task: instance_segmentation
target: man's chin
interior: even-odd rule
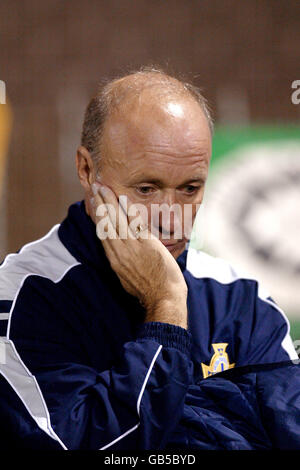
[[[184,252],[186,245],[186,240],[183,240],[177,243],[171,244],[164,243],[162,240],[162,242],[175,259],[176,259]]]

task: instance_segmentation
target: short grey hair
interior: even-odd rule
[[[126,97],[139,95],[145,89],[154,86],[158,88],[160,93],[165,94],[174,93],[191,97],[196,100],[207,119],[211,134],[213,133],[213,121],[210,109],[200,89],[192,84],[184,81],[168,74],[161,69],[150,67],[143,67],[138,70],[114,79],[99,87],[97,94],[90,101],[85,112],[81,140],[81,145],[89,151],[95,164],[99,165],[101,154],[101,140],[105,122],[110,113],[119,107]]]

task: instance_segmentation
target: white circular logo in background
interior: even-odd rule
[[[205,239],[204,250],[212,254],[226,259],[234,265],[248,271],[252,278],[259,280],[278,304],[290,315],[300,315],[300,141],[284,141],[248,144],[225,156],[215,167],[209,178],[205,199]]]

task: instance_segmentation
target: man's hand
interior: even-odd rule
[[[95,196],[93,203],[96,210],[96,227],[105,216],[107,222],[111,225],[110,230],[114,232],[115,236],[102,239],[97,228],[97,233],[102,243],[112,268],[118,276],[122,285],[126,291],[140,300],[146,310],[146,321],[154,321],[168,323],[187,328],[187,287],[180,269],[174,258],[160,241],[150,233],[141,219],[142,232],[139,234],[133,233],[130,227],[130,219],[120,206],[116,196],[110,188],[102,185],[94,184],[93,188]],[[120,234],[128,233],[127,238],[120,238]],[[117,219],[113,216],[112,212],[121,216]],[[105,204],[106,211],[102,209]]]

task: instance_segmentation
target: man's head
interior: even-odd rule
[[[100,178],[102,183],[112,189],[118,197],[125,194],[132,203],[142,203],[148,210],[148,222],[155,220],[156,233],[175,258],[185,249],[186,236],[178,237],[176,227],[183,223],[184,208],[188,205],[192,208],[192,220],[195,216],[197,206],[202,200],[211,152],[212,121],[204,99],[197,89],[159,71],[151,70],[143,70],[113,81],[106,85],[90,103],[86,111],[81,144],[77,154],[77,165],[79,177],[85,191],[86,210],[95,221],[94,211],[90,204],[91,192],[91,184]],[[155,213],[162,204],[169,207],[175,205],[182,209],[182,217],[173,212],[167,225],[163,215]],[[164,237],[168,230],[168,240]]]

